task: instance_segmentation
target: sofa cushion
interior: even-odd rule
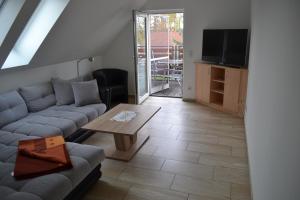
[[[75,105],[53,106],[41,111],[27,115],[26,117],[2,127],[2,130],[5,131],[31,136],[45,137],[48,136],[61,135],[65,138],[69,136],[81,127],[105,112],[106,108],[105,104],[94,104],[81,107],[76,107]]]
[[[101,103],[102,104],[90,104],[83,107],[83,108],[88,109],[94,109],[98,112],[98,116],[102,115],[104,112],[105,114],[105,112],[107,108],[105,104]]]
[[[0,157],[0,161],[3,162],[15,162],[12,160],[16,158],[17,147],[13,146],[10,146],[3,144],[0,143],[0,150],[1,152]],[[1,179],[1,175],[0,177]]]
[[[2,128],[2,130],[14,133],[17,133],[22,134],[28,136],[46,137],[50,136],[63,135],[62,131],[57,127],[50,126],[45,124],[31,123],[23,121],[17,121],[19,122],[9,124],[6,126]]]
[[[8,124],[18,120],[26,116],[28,113],[27,107],[23,99],[17,91],[13,91],[11,92],[5,93],[0,95],[0,128]]]
[[[85,114],[81,113],[76,113],[60,110],[55,110],[50,107],[50,108],[34,113],[34,115],[39,116],[54,118],[63,119],[63,120],[66,119],[71,121],[75,124],[77,129],[81,128],[83,126],[87,123],[89,122],[88,118]],[[60,107],[59,105],[58,107]]]
[[[52,86],[50,83],[43,83],[36,85],[32,86],[22,87],[18,90],[24,99],[30,112],[36,112],[47,108],[56,104],[56,100]]]
[[[1,130],[0,131],[0,162],[15,162],[15,156],[16,158],[15,152],[16,154],[16,148],[18,145],[19,140],[23,140],[39,138],[37,137],[33,136],[28,136],[21,134],[13,133]],[[1,174],[0,172],[0,176],[1,178]]]
[[[72,83],[73,93],[74,91],[75,105],[78,106],[82,106],[86,105],[93,104],[101,103],[97,82],[96,80],[91,80],[93,81],[78,82],[74,82]]]
[[[71,80],[53,79],[51,80],[55,94],[56,99],[57,103],[57,105],[66,105],[74,103],[74,95],[71,83],[73,81]]]
[[[49,117],[40,115],[33,114],[30,114],[26,117],[13,123],[11,123],[3,127],[2,126],[2,130],[14,133],[18,133],[31,136],[46,137],[48,136],[61,135],[65,137],[69,136],[77,130],[77,126],[76,125],[72,120],[53,117]]]
[[[14,163],[16,159],[12,159],[8,157],[12,156],[15,158],[15,155],[14,155],[17,151],[18,141],[21,140],[35,139],[40,137],[32,136],[27,136],[22,134],[14,133],[9,132],[0,130],[0,162],[5,163]],[[94,146],[87,145],[74,143],[66,142],[66,146],[68,150],[69,154],[71,158],[79,157],[83,159],[89,164],[91,168],[94,168],[105,158],[104,151],[98,147]],[[1,181],[1,176],[3,176],[2,172],[4,171],[0,170],[0,179]],[[12,153],[7,153],[7,152],[11,152]]]
[[[0,199],[5,200],[21,200],[19,199],[26,200],[42,200],[39,196],[28,193],[20,192],[14,190],[8,187],[0,186],[0,193],[2,198]]]
[[[57,111],[66,112],[70,113],[75,116],[78,115],[84,115],[87,117],[88,121],[89,122],[101,115],[106,111],[106,105],[102,103],[100,104],[92,104],[80,107],[78,107],[74,104],[70,105],[58,106],[53,106],[48,109]]]
[[[20,140],[22,140],[35,139],[40,137],[34,136],[27,136],[23,134],[7,132],[7,131],[0,130],[0,143],[5,145],[8,146],[18,146],[18,141]],[[2,160],[0,159],[0,161],[4,161]]]
[[[10,159],[7,157],[15,157],[17,149],[16,142],[12,142],[20,139],[20,137],[29,137],[12,133],[0,131],[0,155],[5,154],[10,154],[10,156],[0,156],[0,189],[1,199],[9,200],[12,199],[48,200],[63,199],[87,176],[104,158],[104,151],[97,147],[87,145],[83,145],[71,143],[65,143],[70,156],[73,165],[72,169],[67,170],[26,180],[16,181],[11,175],[15,165],[15,159]],[[4,149],[8,149],[7,150],[3,152]]]

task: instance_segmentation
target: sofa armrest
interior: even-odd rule
[[[111,105],[111,89],[107,88],[103,88],[105,89],[99,89],[99,92],[101,99],[106,106],[107,107],[107,111],[110,109]]]

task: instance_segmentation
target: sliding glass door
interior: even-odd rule
[[[148,25],[147,14],[142,12],[134,11],[134,26],[135,54],[136,76],[136,89],[137,97],[136,99],[138,104],[142,103],[149,95],[149,80],[148,73],[149,75],[148,68],[148,41],[147,43],[148,37],[147,38]]]

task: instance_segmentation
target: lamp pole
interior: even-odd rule
[[[76,61],[77,72],[77,76],[78,78],[80,74],[79,71],[79,66],[80,62],[86,59],[88,59],[89,62],[93,62],[94,61],[94,57],[87,57],[79,59]]]

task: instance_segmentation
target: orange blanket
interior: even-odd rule
[[[65,146],[65,142],[62,136],[51,137],[38,139],[28,140],[19,141],[18,150],[14,172],[14,177],[17,179],[33,178],[34,177],[56,172],[59,171],[72,168],[72,166],[69,155],[67,151]]]

